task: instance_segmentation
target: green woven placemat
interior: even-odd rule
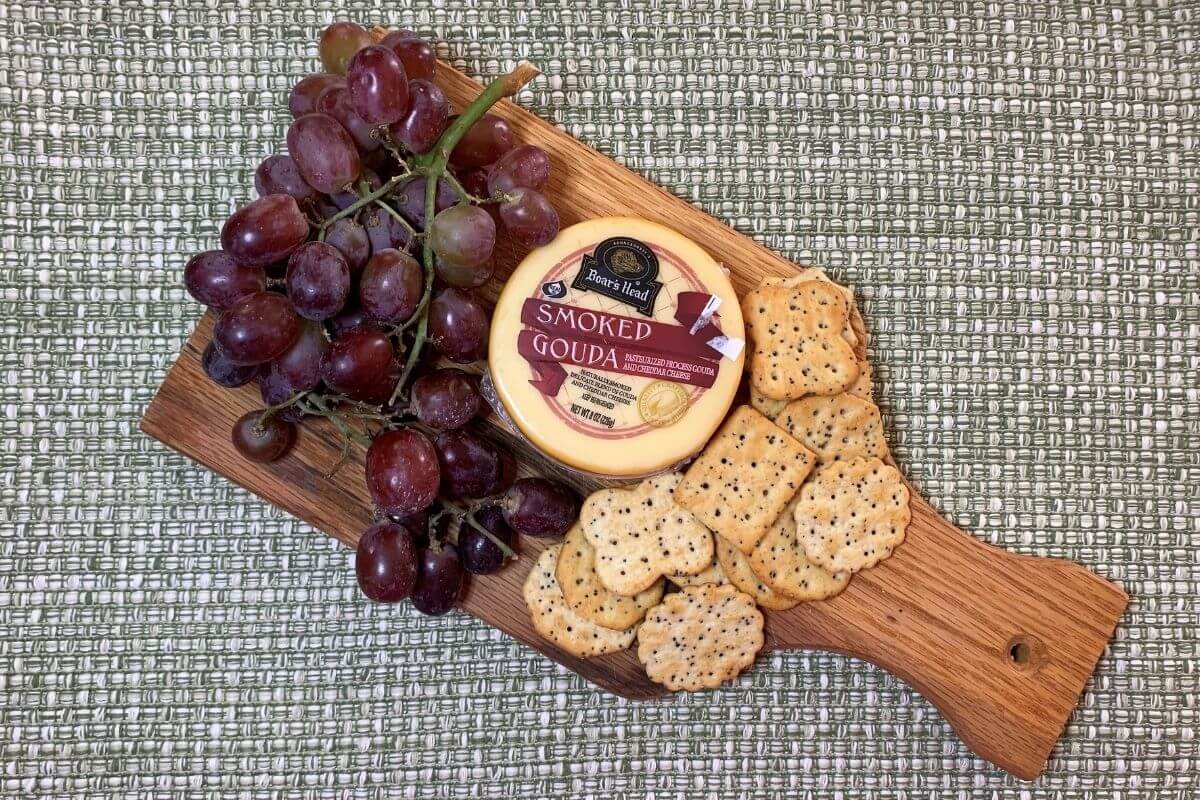
[[[0,467],[0,795],[542,797],[998,796],[1193,797],[1197,786],[1200,421],[1200,6],[1184,0],[1029,2],[534,2],[444,0],[403,3],[161,2],[0,2]],[[137,433],[137,419],[199,313],[179,284],[186,256],[214,245],[221,220],[248,196],[257,160],[282,148],[288,87],[315,64],[315,35],[334,16],[396,22],[438,39],[441,55],[478,75],[529,57],[548,75],[522,101],[587,142],[797,261],[822,265],[860,291],[871,331],[877,381],[898,460],[937,507],[980,537],[1019,552],[1072,558],[1125,585],[1133,603],[1043,779],[1025,786],[972,757],[929,703],[875,667],[826,654],[774,654],[726,690],[638,705],[606,695],[486,626],[460,615],[434,619],[360,600],[346,550]]]

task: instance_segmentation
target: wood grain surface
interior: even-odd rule
[[[855,577],[846,591],[836,598],[767,614],[767,649],[818,648],[841,652],[876,663],[912,685],[940,709],[954,729],[978,755],[1024,779],[1040,773],[1107,643],[1128,600],[1123,591],[1075,564],[1010,554],[980,542],[946,521],[912,488],[912,519],[906,542],[884,563]],[[341,455],[341,437],[325,421],[306,422],[293,452],[273,465],[247,463],[233,448],[228,433],[238,416],[262,405],[256,386],[226,391],[205,378],[199,358],[211,335],[212,315],[204,315],[142,419],[143,431],[352,547],[373,517],[362,475],[362,448],[334,476],[325,476]],[[660,222],[690,237],[729,268],[735,288],[743,293],[765,275],[787,275],[796,266],[622,167],[539,118],[505,100],[494,111],[511,122],[518,141],[535,143],[548,151],[555,167],[546,191],[561,213],[563,226],[599,216],[632,215]],[[546,541],[523,538],[520,560],[496,575],[471,580],[461,607],[607,690],[629,698],[651,699],[665,691],[647,680],[632,651],[588,660],[574,658],[535,635],[522,600],[520,586]],[[484,433],[519,455],[521,473],[557,475],[586,493],[601,484],[559,470],[491,419]],[[438,81],[459,108],[479,92],[479,84],[443,65]],[[498,275],[505,276],[523,253],[501,246],[497,254]]]

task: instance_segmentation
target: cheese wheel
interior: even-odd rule
[[[693,242],[663,226],[636,218],[606,218],[587,221],[563,230],[553,242],[530,253],[509,279],[494,311],[489,344],[490,379],[494,392],[513,424],[541,451],[571,468],[605,477],[632,478],[668,469],[698,453],[722,421],[734,397],[743,370],[744,328],[738,300],[723,268]]]

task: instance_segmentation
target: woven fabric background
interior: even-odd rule
[[[632,1],[421,0],[408,4],[219,0],[193,3],[0,0],[0,506],[0,796],[481,797],[1196,797],[1197,774],[1200,510],[1200,5],[1191,0]],[[1123,584],[1134,600],[1044,777],[1025,785],[973,758],[931,706],[902,683],[866,664],[814,653],[774,654],[726,690],[643,705],[608,696],[486,626],[459,614],[437,619],[360,600],[346,550],[138,433],[137,420],[200,311],[180,287],[186,257],[214,245],[222,219],[249,196],[253,167],[282,148],[288,87],[315,64],[317,31],[335,15],[411,26],[438,40],[442,56],[479,75],[529,57],[548,75],[522,101],[587,142],[797,261],[822,265],[860,291],[897,458],[933,502],[967,530],[1017,552],[1072,558]]]

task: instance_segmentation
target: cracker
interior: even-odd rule
[[[603,587],[619,594],[635,595],[648,589],[665,574],[696,574],[709,566],[713,553],[712,534],[690,511],[676,504],[672,494],[681,481],[680,473],[669,473],[644,480],[634,489],[607,489],[593,493],[583,504],[579,520],[587,540],[595,550],[595,572]]]
[[[839,594],[849,582],[851,573],[833,573],[811,562],[797,539],[794,506],[794,500],[745,560],[759,582],[775,592],[798,601],[809,601],[825,599]]]
[[[658,604],[663,594],[664,585],[661,579],[644,591],[632,596],[616,594],[602,585],[595,573],[595,551],[584,535],[580,525],[576,524],[568,533],[557,561],[555,575],[560,589],[568,605],[576,614],[601,626],[617,630],[627,630],[641,620],[648,609]]]
[[[823,466],[834,461],[868,457],[882,458],[888,453],[879,408],[872,402],[848,393],[835,395],[814,395],[790,402],[775,422],[814,454]]]
[[[749,393],[750,405],[761,414],[771,420],[776,420],[786,407],[790,401],[785,399],[775,399],[767,397],[751,387]]]
[[[876,458],[862,458],[836,462],[820,470],[802,489],[794,510],[797,537],[811,561],[833,572],[852,572],[871,567],[889,555],[904,539],[906,527],[910,520],[909,493],[897,470]]]
[[[535,628],[541,636],[572,655],[585,658],[621,651],[630,647],[636,635],[636,627],[625,631],[617,631],[592,623],[573,612],[567,604],[555,576],[555,566],[563,545],[559,543],[543,551],[529,573],[523,588],[523,595]]]
[[[840,289],[820,281],[809,281],[796,286],[768,285],[757,288],[743,299],[743,313],[752,348],[749,360],[751,386],[764,396],[775,399],[795,399],[808,394],[834,394],[844,391],[857,380],[860,371],[853,346],[841,335],[848,324],[848,307]]]
[[[762,279],[759,286],[768,286],[772,285],[792,287],[811,281],[820,281],[828,284],[839,290],[845,299],[848,307],[853,315],[856,306],[854,294],[852,290],[833,281],[824,270],[818,267],[806,267],[801,269],[794,275],[783,277],[769,277]],[[841,334],[851,346],[858,346],[859,339],[852,326],[848,323]]]
[[[740,406],[729,417],[686,473],[674,494],[676,502],[696,515],[697,519],[747,552],[758,542],[794,495],[815,464],[815,456],[769,420],[749,406]]]
[[[707,568],[700,572],[692,575],[684,575],[674,574],[666,576],[668,580],[679,587],[708,584],[724,584],[729,583],[714,552],[714,556]]]
[[[696,691],[715,687],[736,676],[751,664],[764,643],[763,618],[751,597],[728,585],[707,585],[687,587],[666,597],[662,603],[650,611],[639,631],[637,653],[650,679],[672,690]]]
[[[845,391],[849,394],[861,397],[867,400],[873,400],[872,369],[869,362],[863,358],[858,359],[859,371],[859,375],[854,384]]]
[[[761,607],[773,610],[786,610],[797,605],[798,601],[775,591],[765,584],[751,569],[746,556],[733,544],[718,536],[716,544],[717,557],[723,572],[731,583],[741,591],[752,596]]]

